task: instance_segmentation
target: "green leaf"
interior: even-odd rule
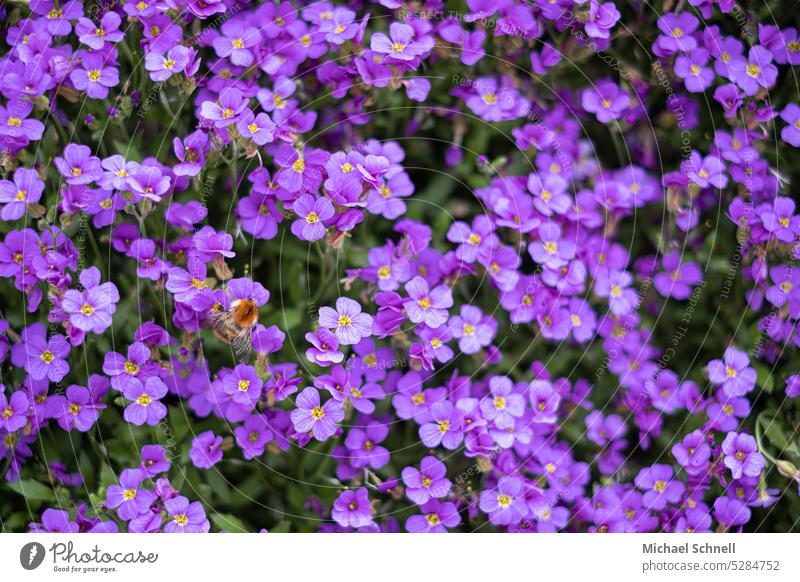
[[[241,520],[230,514],[213,513],[209,517],[211,521],[217,528],[233,533],[247,533],[250,531]]]
[[[33,500],[51,501],[55,498],[53,489],[37,481],[29,479],[21,479],[8,485],[9,489],[13,490],[28,499]]]

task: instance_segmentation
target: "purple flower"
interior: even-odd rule
[[[643,496],[643,503],[645,507],[658,511],[664,509],[667,503],[677,503],[682,497],[685,488],[682,482],[673,479],[674,472],[672,466],[661,464],[656,464],[649,467],[643,468],[635,478],[635,483],[638,488],[645,492]]]
[[[597,277],[594,288],[595,294],[599,297],[607,297],[609,301],[609,308],[612,313],[616,315],[624,315],[630,313],[637,305],[638,299],[635,291],[629,287],[633,281],[632,275],[625,271],[611,271],[601,270]]]
[[[255,115],[247,108],[238,119],[237,124],[237,129],[242,137],[252,139],[256,145],[262,146],[275,140],[276,125],[266,113],[262,112]]]
[[[705,435],[699,430],[695,430],[683,438],[682,442],[674,445],[671,450],[673,455],[679,464],[691,475],[695,475],[702,474],[708,466],[711,455],[711,447],[706,441]]]
[[[7,398],[4,392],[0,391],[0,429],[5,429],[9,434],[24,427],[27,423],[27,419],[30,403],[25,391],[20,390],[13,393],[10,398]],[[0,390],[4,390],[4,386],[0,385]]]
[[[447,234],[447,239],[451,242],[459,244],[456,253],[457,258],[465,262],[472,263],[477,259],[479,254],[488,255],[497,243],[497,238],[489,216],[481,215],[474,220],[472,227],[461,221],[454,222],[450,227]]]
[[[452,486],[451,481],[446,478],[446,466],[434,456],[425,456],[420,463],[420,468],[406,467],[402,470],[401,475],[406,487],[406,495],[413,501],[419,505],[427,503],[430,499],[446,497]]]
[[[148,52],[145,56],[145,69],[150,72],[150,76],[153,81],[160,82],[166,81],[173,75],[184,72],[190,60],[190,51],[186,47],[178,45],[171,48],[164,54],[158,51]]]
[[[576,250],[576,246],[573,242],[561,239],[562,233],[561,229],[555,222],[547,222],[539,227],[538,231],[540,240],[531,242],[528,247],[528,251],[533,259],[537,262],[551,269],[558,269],[566,264],[575,256]]]
[[[497,486],[493,488],[481,491],[479,505],[481,510],[488,514],[491,523],[497,525],[505,525],[518,523],[529,514],[529,508],[525,500],[522,482],[518,477],[502,477]]]
[[[342,352],[338,350],[339,341],[336,335],[324,328],[320,328],[312,333],[310,332],[305,335],[306,340],[313,346],[306,350],[306,358],[310,361],[324,367],[341,362],[344,357]]]
[[[702,159],[698,152],[694,151],[690,154],[690,158],[681,164],[681,168],[688,179],[702,188],[713,186],[717,188],[723,188],[728,184],[728,179],[725,173],[725,165],[718,155],[709,155]]]
[[[758,452],[755,438],[745,433],[739,434],[735,432],[728,432],[722,444],[722,451],[725,455],[723,461],[725,466],[729,468],[734,479],[739,479],[744,475],[750,477],[759,477],[765,465],[765,458]]]
[[[746,96],[753,96],[758,92],[759,87],[768,89],[773,86],[778,74],[778,69],[772,62],[772,53],[759,44],[750,48],[747,59],[741,58],[733,60],[729,66],[733,80],[743,91]]]
[[[415,34],[413,27],[404,24],[395,22],[390,25],[388,38],[384,33],[374,33],[371,39],[370,48],[377,53],[386,54],[388,59],[397,61],[406,62],[411,61],[427,51],[429,47],[424,44],[414,40]]]
[[[304,433],[311,432],[316,439],[320,441],[326,440],[336,432],[338,423],[344,418],[344,409],[342,403],[333,398],[328,400],[324,405],[320,406],[320,395],[316,388],[307,386],[298,396],[295,403],[297,408],[291,412],[290,416],[295,429],[299,432]]]
[[[377,422],[370,422],[365,431],[358,428],[351,428],[344,442],[350,455],[350,462],[354,468],[370,467],[377,470],[390,462],[390,452],[384,447],[379,445],[388,435],[390,426]]]
[[[209,469],[222,459],[223,454],[222,447],[222,436],[216,436],[210,429],[195,437],[192,441],[191,448],[189,452],[189,456],[194,466],[198,468]]]
[[[680,56],[676,59],[674,68],[676,75],[684,80],[687,91],[694,93],[702,92],[706,89],[711,86],[714,80],[714,71],[710,68],[706,66],[709,59],[709,54],[707,50],[699,48],[690,53],[688,56]]]
[[[534,415],[532,421],[539,423],[546,423],[551,424],[557,422],[557,413],[561,400],[561,396],[555,388],[549,381],[543,380],[534,380],[528,385],[529,397]]]
[[[258,29],[248,26],[239,20],[229,20],[222,25],[221,30],[222,34],[214,39],[213,44],[214,49],[219,57],[229,58],[232,64],[243,67],[248,67],[253,63],[254,57],[253,53],[250,49],[258,45],[261,40],[261,36]]]
[[[166,457],[165,448],[159,445],[144,445],[141,450],[141,457],[142,461],[139,467],[147,478],[152,478],[161,473],[165,473],[169,470],[171,463]]]
[[[727,347],[722,360],[715,359],[709,362],[708,367],[709,380],[714,384],[720,386],[726,395],[733,397],[745,395],[754,388],[756,380],[756,373],[754,369],[749,367],[750,359],[746,353],[732,347]]]
[[[373,522],[371,506],[367,489],[363,487],[356,490],[344,490],[334,502],[331,514],[332,518],[341,526],[346,527],[360,528],[369,525]]]
[[[406,531],[413,533],[446,533],[447,529],[457,526],[461,521],[458,511],[454,503],[446,502],[443,503],[436,500],[432,500],[420,506],[423,515],[414,515],[408,518],[405,525]]]
[[[46,406],[48,416],[56,420],[61,428],[67,431],[77,428],[81,432],[87,432],[99,418],[100,410],[107,407],[96,402],[97,395],[85,387],[71,384],[66,391],[66,395],[55,394],[47,399]]]
[[[202,504],[198,501],[190,503],[186,497],[182,496],[178,496],[167,500],[164,505],[166,510],[171,518],[164,526],[163,531],[166,533],[207,533],[210,529],[210,523],[206,517]]]
[[[781,139],[794,147],[800,147],[800,106],[791,102],[781,111],[780,118],[788,124],[781,129]]]
[[[75,25],[75,32],[80,42],[94,50],[98,51],[104,47],[106,42],[114,43],[118,42],[124,38],[124,32],[119,30],[121,19],[119,15],[113,11],[109,11],[104,14],[99,24],[95,24],[89,18],[80,17]]]
[[[201,108],[201,117],[212,122],[216,128],[224,128],[237,122],[240,114],[247,108],[247,100],[242,94],[240,90],[234,87],[227,87],[220,92],[218,101],[203,101]]]
[[[457,338],[459,349],[466,354],[476,353],[490,344],[496,334],[497,322],[490,316],[484,316],[480,308],[467,304],[461,306],[460,315],[451,317],[447,325],[452,331],[453,337]]]
[[[27,100],[14,99],[7,104],[7,107],[0,105],[0,136],[5,136],[13,138],[24,138],[28,140],[36,141],[40,140],[44,131],[44,124],[37,119],[27,119],[33,109],[33,104]]]
[[[432,328],[437,328],[446,322],[448,317],[448,309],[453,306],[452,290],[446,285],[440,285],[430,289],[428,282],[422,277],[416,276],[404,286],[409,295],[404,304],[405,310],[410,320],[415,323],[423,323]]]
[[[31,531],[35,533],[78,533],[80,528],[77,522],[70,520],[68,511],[49,508],[42,513],[42,524],[31,524]]]
[[[35,204],[40,200],[44,187],[44,183],[35,170],[20,167],[14,172],[13,181],[5,180],[0,180],[0,203],[6,204],[0,212],[0,218],[5,221],[12,221],[21,218],[26,212],[28,204]]]
[[[522,395],[514,392],[511,379],[505,376],[494,376],[489,381],[490,394],[481,401],[480,407],[483,418],[494,423],[497,428],[502,429],[513,427],[515,423],[515,419],[520,417],[524,413],[525,401]]]
[[[461,413],[450,402],[445,400],[432,406],[430,410],[431,422],[422,425],[419,429],[420,438],[427,447],[435,447],[441,444],[449,450],[455,450],[463,440],[463,419]]]
[[[361,339],[372,335],[372,316],[361,311],[361,307],[359,303],[347,297],[340,297],[336,302],[336,309],[324,305],[319,310],[319,326],[334,330],[336,335],[342,345],[350,345],[358,343]]]
[[[65,292],[61,307],[70,317],[70,323],[77,328],[85,332],[90,332],[100,335],[112,325],[112,315],[116,310],[116,304],[120,299],[116,284],[109,282],[99,284],[100,273],[98,269],[93,267],[81,273],[81,281],[84,286],[84,292],[70,289]]]
[[[70,346],[62,334],[54,334],[48,341],[43,333],[32,333],[27,335],[24,347],[24,367],[34,380],[40,380],[47,377],[51,382],[60,382],[69,371],[70,367],[66,360],[70,350]]]
[[[771,207],[767,204],[760,206],[758,212],[765,229],[780,241],[788,244],[792,243],[800,232],[800,216],[794,216],[796,206],[794,200],[786,197],[776,197],[773,202]]]
[[[605,123],[619,118],[623,112],[627,109],[630,101],[629,95],[612,81],[605,80],[597,83],[596,88],[586,89],[581,93],[581,104],[584,110],[590,113],[594,113],[600,123]]]
[[[292,233],[301,240],[310,241],[315,241],[324,237],[326,230],[325,222],[329,221],[334,216],[335,212],[333,205],[329,199],[322,197],[316,198],[309,194],[304,194],[297,199],[292,206],[292,210],[298,215],[299,219],[293,222],[291,227]]]
[[[129,521],[147,510],[156,498],[155,494],[151,491],[139,488],[144,478],[144,473],[137,469],[124,469],[121,474],[118,484],[110,485],[106,492],[106,502],[109,508],[116,509],[118,517],[125,521]]]
[[[139,426],[146,424],[153,426],[158,424],[167,414],[166,406],[159,401],[167,392],[167,386],[159,377],[151,376],[143,383],[132,383],[127,385],[123,391],[124,397],[132,402],[126,408],[124,412],[124,419],[134,425]]]
[[[329,13],[329,17],[323,20],[320,25],[319,32],[325,34],[325,40],[335,45],[341,45],[346,41],[354,38],[358,31],[358,25],[353,22],[356,16],[355,12],[343,7],[338,7],[331,13]]]
[[[59,171],[65,178],[66,183],[72,185],[81,185],[90,183],[99,179],[102,174],[101,163],[99,158],[91,155],[91,151],[89,147],[77,144],[68,144],[64,150],[63,157],[55,157],[54,162]]]
[[[103,372],[111,377],[111,384],[114,389],[123,392],[127,389],[133,389],[138,387],[153,369],[154,365],[150,360],[150,350],[142,342],[133,342],[127,350],[127,358],[116,352],[110,352],[105,355],[103,367]]]
[[[233,371],[223,379],[223,389],[231,398],[233,402],[249,411],[254,408],[261,394],[263,386],[263,381],[259,378],[255,368],[244,364],[240,364],[235,367]]]
[[[658,273],[654,278],[654,284],[659,293],[665,297],[672,297],[679,300],[685,300],[691,296],[691,287],[702,281],[702,273],[697,263],[689,262],[681,264],[681,254],[674,252],[664,256],[662,260],[662,265],[666,272]]]
[[[108,95],[110,87],[114,87],[119,84],[119,73],[117,69],[112,66],[107,66],[104,58],[99,54],[89,53],[85,53],[81,60],[81,66],[73,70],[70,74],[70,79],[77,90],[87,92],[88,97],[96,99],[105,99]]]
[[[687,52],[694,50],[697,46],[697,42],[692,35],[698,27],[700,21],[689,12],[685,11],[677,15],[673,13],[667,13],[658,19],[657,26],[662,33],[657,39],[655,45],[670,54],[678,51]]]
[[[273,434],[269,427],[267,419],[262,414],[252,414],[247,416],[243,425],[237,427],[234,431],[237,444],[242,448],[244,458],[249,460],[261,456],[264,452],[267,443],[273,439]]]
[[[722,496],[716,499],[714,503],[714,515],[719,523],[723,525],[726,529],[736,525],[741,525],[748,522],[751,516],[751,509],[742,501],[735,498]]]

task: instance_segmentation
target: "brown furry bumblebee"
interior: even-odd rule
[[[248,359],[252,342],[252,332],[257,322],[258,316],[258,307],[255,301],[248,299],[237,299],[232,302],[230,308],[226,310],[221,309],[213,312],[210,319],[216,335],[219,339],[231,346],[238,362],[245,363]]]

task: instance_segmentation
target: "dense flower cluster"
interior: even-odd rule
[[[646,13],[620,2],[469,0],[461,13],[438,0],[304,3],[235,0],[35,1],[0,6],[6,46],[0,61],[0,366],[0,452],[2,521],[13,528],[53,532],[206,532],[214,530],[609,532],[699,532],[792,527],[769,512],[795,506],[799,380],[796,361],[800,338],[800,218],[785,168],[800,145],[800,108],[789,86],[800,55],[798,29],[776,23],[741,29],[733,1],[691,0],[666,13]],[[215,322],[253,304],[263,320],[246,330],[245,358]],[[265,509],[258,522],[248,504]]]

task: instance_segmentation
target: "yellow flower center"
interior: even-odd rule
[[[316,406],[311,410],[311,414],[312,418],[316,420],[320,420],[325,416],[325,412],[320,406]]]
[[[614,283],[611,287],[610,293],[612,297],[617,298],[621,296],[622,292],[622,290],[620,286]]]
[[[312,223],[316,223],[320,220],[317,214],[313,212],[311,212],[307,215],[306,219],[307,223],[314,224]]]
[[[101,72],[98,70],[90,70],[87,75],[90,80],[95,82],[99,80],[101,76]]]
[[[433,348],[437,348],[441,346],[443,344],[442,343],[440,339],[441,338],[435,337],[430,341],[431,345]]]
[[[736,377],[737,373],[737,372],[734,368],[730,367],[726,367],[726,375],[728,378],[732,378]]]
[[[506,405],[506,401],[504,397],[500,396],[496,396],[493,400],[494,407],[498,410],[502,410],[504,409]]]
[[[377,273],[379,278],[384,279],[389,278],[391,275],[391,270],[389,266],[385,265],[379,268]]]
[[[138,365],[131,361],[127,361],[124,365],[124,372],[130,375],[137,375],[140,369]]]
[[[483,95],[483,99],[486,104],[492,105],[496,103],[497,102],[497,98],[495,94],[493,93],[487,93]]]
[[[431,526],[435,526],[439,525],[440,521],[438,514],[432,513],[426,515],[426,519],[427,523]]]
[[[9,117],[7,121],[7,125],[10,127],[20,127],[22,122],[20,118],[16,117]]]
[[[303,158],[299,158],[293,163],[292,167],[293,169],[296,173],[300,173],[304,172],[305,168],[305,162]]]
[[[684,33],[682,29],[678,27],[675,27],[671,32],[672,37],[678,39],[683,37]]]
[[[544,248],[545,252],[552,255],[556,253],[557,249],[557,247],[556,243],[552,241],[549,241],[545,243]]]
[[[172,70],[175,65],[175,60],[171,59],[164,59],[163,62],[163,67],[168,70]]]
[[[2,410],[2,413],[0,413],[0,418],[1,416],[4,420],[9,418],[13,415],[13,411],[11,407],[7,407]]]
[[[481,237],[479,234],[475,233],[471,233],[468,238],[467,241],[470,245],[478,245],[481,241]]]
[[[62,18],[63,14],[63,10],[56,8],[52,8],[49,12],[47,16],[48,19],[58,19]]]
[[[666,487],[666,482],[662,480],[657,480],[654,485],[654,489],[658,492],[662,492],[665,491]]]
[[[232,41],[232,46],[236,49],[240,49],[244,48],[245,44],[243,40],[239,38],[237,38]]]
[[[16,193],[15,197],[15,201],[24,201],[27,195],[27,191],[25,190],[20,190]]]
[[[190,283],[192,288],[200,290],[201,289],[205,288],[207,286],[205,282],[204,281],[197,278],[192,278]]]
[[[146,393],[141,393],[143,394],[139,395],[136,401],[139,404],[143,406],[147,406],[151,404],[152,400],[151,396],[150,395]]]
[[[450,429],[450,422],[447,420],[442,420],[438,422],[438,429],[440,433],[445,433],[449,431]]]
[[[47,350],[46,350],[41,353],[40,358],[44,363],[49,364],[55,359],[54,355],[51,351]]]
[[[405,45],[402,43],[393,43],[392,46],[392,50],[395,52],[401,52],[405,49]]]
[[[93,306],[90,304],[86,303],[82,305],[81,309],[81,313],[88,316],[93,314],[95,310]]]
[[[350,173],[354,168],[351,163],[346,163],[341,166],[342,173]]]
[[[136,490],[134,489],[127,489],[123,491],[123,496],[126,501],[128,501],[133,500],[136,496]]]
[[[339,34],[343,32],[346,28],[345,26],[341,25],[338,26],[334,28],[334,32],[335,34]]]
[[[244,392],[248,391],[250,385],[250,381],[248,380],[240,380],[238,384],[238,390],[242,392]]]
[[[341,327],[347,327],[351,325],[352,324],[352,320],[349,316],[345,315],[341,315],[338,320],[338,325]]]
[[[431,301],[428,297],[424,297],[418,301],[418,304],[422,309],[427,310],[431,307]]]
[[[475,330],[474,326],[468,323],[465,323],[463,327],[463,333],[468,336],[474,335],[475,331]]]
[[[760,68],[757,65],[753,64],[749,64],[746,69],[747,74],[752,77],[754,78],[758,76],[760,72]]]
[[[502,507],[506,507],[509,506],[512,502],[512,500],[510,496],[503,494],[499,495],[498,494],[497,500],[498,504]]]
[[[426,399],[425,394],[421,392],[419,392],[412,396],[412,402],[416,405],[421,405],[425,403]]]
[[[174,517],[173,521],[179,526],[184,526],[188,523],[188,519],[186,514],[179,514]]]

